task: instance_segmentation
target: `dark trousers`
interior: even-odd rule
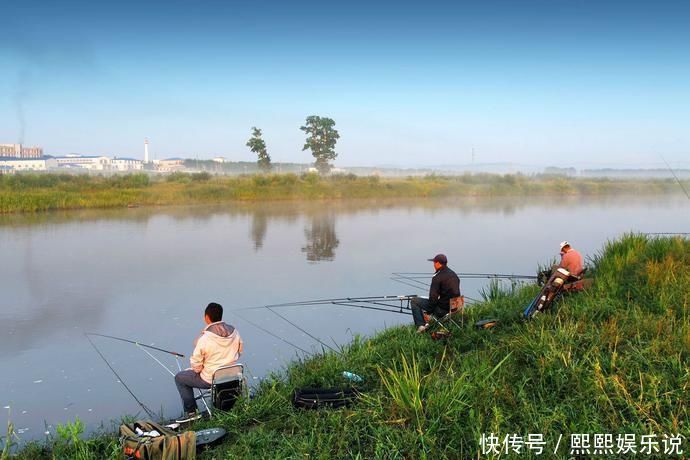
[[[415,326],[421,326],[427,323],[424,319],[423,312],[430,314],[433,312],[433,307],[428,299],[420,298],[421,297],[416,297],[411,300],[411,306],[412,314]]]
[[[182,400],[184,413],[194,412],[197,408],[196,402],[192,388],[207,389],[211,388],[211,385],[202,379],[199,374],[198,374],[192,370],[185,370],[175,374],[175,383]]]

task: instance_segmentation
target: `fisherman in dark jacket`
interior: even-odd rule
[[[433,275],[428,299],[417,297],[412,299],[411,304],[412,313],[417,332],[422,333],[427,329],[428,325],[424,318],[424,313],[431,314],[437,317],[442,317],[450,311],[450,300],[460,296],[460,280],[454,271],[447,267],[447,257],[443,254],[438,254],[432,259],[427,259],[434,263],[435,274]]]

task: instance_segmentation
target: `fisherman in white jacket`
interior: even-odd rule
[[[196,402],[193,391],[194,388],[205,389],[210,389],[213,373],[220,367],[232,364],[238,360],[243,350],[243,343],[238,331],[232,326],[222,321],[223,307],[216,303],[211,303],[206,307],[204,317],[206,324],[200,335],[195,341],[195,347],[190,360],[191,368],[180,372],[175,375],[175,382],[182,400],[184,413],[183,417],[175,421],[181,423],[188,422],[200,418],[197,409]]]

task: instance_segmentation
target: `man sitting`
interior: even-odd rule
[[[220,367],[232,364],[238,360],[243,350],[243,343],[238,331],[232,326],[222,321],[223,307],[216,303],[210,303],[205,310],[204,318],[206,325],[201,334],[195,341],[195,347],[190,360],[191,368],[180,372],[175,375],[175,382],[183,403],[184,416],[176,421],[180,424],[201,418],[197,410],[196,402],[193,391],[194,388],[205,389],[210,389],[214,372]]]
[[[432,259],[427,259],[434,263],[435,274],[433,275],[429,293],[429,298],[425,299],[417,297],[412,299],[411,304],[412,313],[414,322],[417,327],[417,332],[422,333],[428,328],[428,324],[424,318],[424,313],[432,314],[438,317],[442,317],[450,311],[450,300],[460,296],[460,280],[454,271],[447,267],[448,260],[446,256],[442,254],[438,254]]]
[[[577,250],[573,249],[568,241],[564,241],[560,243],[560,249],[561,261],[558,268],[564,268],[569,271],[571,276],[574,277],[579,278],[583,271],[583,259],[581,254]]]

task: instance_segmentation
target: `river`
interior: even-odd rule
[[[132,339],[189,355],[193,340],[203,326],[203,310],[210,301],[220,302],[226,309],[225,320],[237,326],[245,342],[244,363],[248,366],[253,384],[272,371],[278,371],[302,353],[232,313],[233,309],[306,299],[391,294],[424,294],[390,279],[391,272],[431,272],[429,258],[442,251],[448,256],[449,266],[459,272],[534,274],[538,264],[547,264],[558,255],[558,242],[567,239],[588,258],[598,254],[606,240],[627,232],[690,232],[689,203],[683,195],[646,197],[465,199],[235,204],[208,206],[59,212],[31,215],[0,216],[0,288],[2,292],[0,307],[0,408],[0,421],[5,427],[9,415],[22,439],[41,439],[58,424],[81,418],[91,431],[102,424],[107,428],[122,415],[142,412],[87,341],[84,332],[96,332]],[[172,377],[136,346],[96,337],[94,342],[138,397],[150,407],[171,417],[182,410]],[[389,326],[412,321],[405,315],[330,306],[282,309],[281,313],[326,343],[345,344],[356,334],[368,335]],[[266,309],[243,311],[244,317],[304,349],[318,349],[318,343]],[[461,288],[468,297],[478,297],[485,280],[464,280]],[[173,371],[178,367],[170,355],[155,355]]]

